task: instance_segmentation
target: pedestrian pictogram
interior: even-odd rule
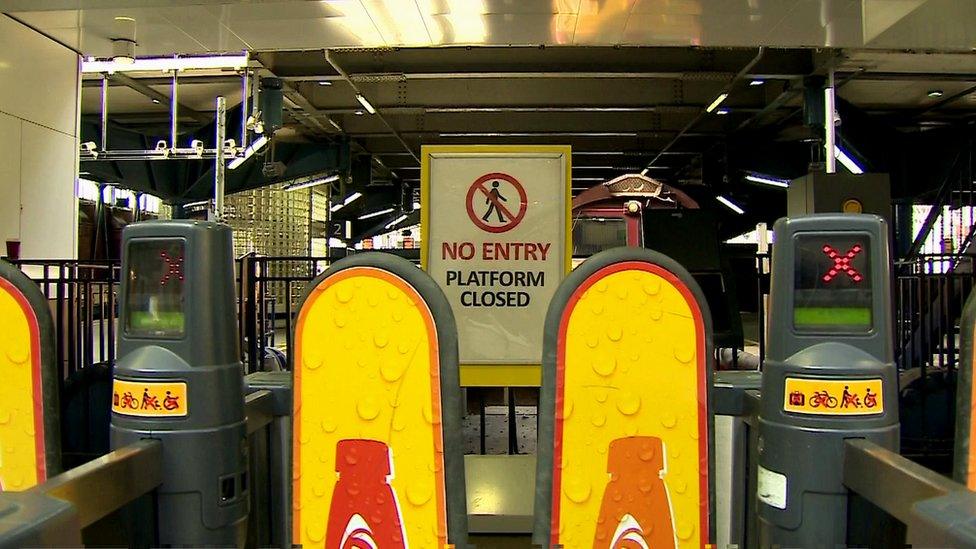
[[[466,202],[467,213],[474,224],[483,230],[493,233],[500,233],[508,231],[516,227],[525,216],[527,205],[527,198],[524,188],[518,180],[506,173],[489,173],[480,177],[472,184],[467,193]]]

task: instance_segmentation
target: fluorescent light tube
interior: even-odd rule
[[[706,112],[710,113],[716,109],[728,96],[728,93],[722,93],[706,108]]]
[[[267,144],[268,140],[266,136],[262,135],[254,141],[246,148],[242,157],[237,157],[228,163],[227,168],[230,169],[235,169],[241,165],[255,153]]]
[[[834,152],[835,158],[841,162],[852,174],[863,174],[864,170],[849,154],[838,146],[834,146]]]
[[[339,210],[345,206],[350,204],[359,198],[362,197],[362,193],[358,192],[354,192],[342,202],[333,205],[330,209],[331,212],[335,212]]]
[[[386,229],[389,229],[401,222],[405,220],[407,218],[407,214],[403,214],[396,218],[396,219],[385,226]]]
[[[216,56],[162,57],[150,58],[138,58],[128,63],[121,63],[114,60],[97,60],[90,58],[82,60],[81,73],[104,73],[145,71],[170,72],[175,70],[240,69],[248,65],[248,55],[218,55]]]
[[[776,179],[766,176],[750,174],[745,176],[745,179],[752,182],[783,188],[788,188],[790,184],[786,181]]]
[[[716,199],[731,210],[739,214],[744,214],[745,212],[741,207],[730,200],[724,196],[718,195]]]
[[[375,114],[376,112],[375,108],[371,105],[369,101],[361,94],[356,94],[356,98],[359,102],[366,110],[370,114]]]
[[[334,182],[339,180],[340,176],[337,174],[323,178],[315,179],[301,183],[286,186],[282,190],[289,191],[293,191],[297,190]]]
[[[359,220],[363,220],[368,219],[390,213],[394,211],[394,207],[381,210],[362,215],[358,217]]]

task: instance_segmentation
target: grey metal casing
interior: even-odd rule
[[[76,509],[68,502],[30,490],[25,492],[8,492],[0,493],[0,548],[71,546],[81,546],[81,533]]]
[[[899,438],[897,377],[893,356],[890,292],[891,267],[886,222],[876,215],[819,214],[780,220],[775,225],[769,317],[769,348],[764,366],[759,423],[759,465],[763,468],[786,476],[786,509],[781,509],[759,501],[760,546],[813,547],[833,547],[847,545],[847,491],[843,484],[844,439],[864,438],[897,452]],[[828,237],[844,233],[865,235],[872,251],[869,262],[873,280],[871,329],[861,333],[820,333],[798,331],[794,326],[795,237],[800,234],[821,234]],[[828,379],[881,379],[884,412],[878,414],[850,416],[800,414],[784,411],[786,377]]]
[[[239,352],[231,229],[226,225],[203,221],[175,220],[132,224],[124,230],[120,322],[118,341],[120,359],[114,369],[114,379],[135,382],[185,382],[187,386],[186,417],[136,417],[113,412],[111,430],[112,448],[118,448],[145,437],[162,440],[164,481],[158,491],[158,528],[161,545],[243,545],[249,506],[247,470],[248,461],[244,409],[243,370]],[[130,247],[133,241],[177,238],[184,240],[184,302],[185,325],[182,337],[142,337],[129,334],[127,328],[131,311],[126,307],[130,280]],[[220,485],[233,482],[233,497],[225,498]]]

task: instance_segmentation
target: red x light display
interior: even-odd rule
[[[863,279],[863,275],[851,265],[853,259],[864,250],[860,244],[855,244],[844,254],[839,253],[835,248],[827,244],[823,244],[822,251],[827,257],[833,261],[833,265],[829,269],[822,277],[823,283],[829,283],[841,273],[846,273],[854,283],[860,283]]]

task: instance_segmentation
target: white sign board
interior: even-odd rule
[[[544,322],[549,301],[570,267],[569,227],[571,151],[567,146],[432,146],[423,149],[422,198],[422,261],[425,269],[442,288],[451,304],[457,321],[461,365],[540,365]]]

